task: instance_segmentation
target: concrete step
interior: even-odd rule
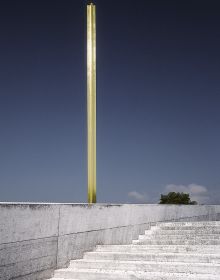
[[[180,252],[189,253],[193,252],[205,254],[205,253],[209,254],[214,253],[220,254],[220,246],[216,245],[206,245],[202,246],[198,245],[162,245],[164,246],[158,245],[107,245],[98,245],[96,248],[96,252],[146,252],[151,253],[149,252],[158,253],[163,252],[176,253]]]
[[[181,231],[190,230],[208,230],[206,229],[213,230],[218,230],[219,232],[220,228],[220,227],[214,226],[209,226],[211,227],[207,226],[179,226],[175,225],[177,226],[160,226],[159,228],[162,230],[183,230]]]
[[[159,222],[154,225],[157,226],[161,226],[159,227],[164,226],[192,226],[196,227],[197,226],[220,226],[220,221],[197,221],[193,222]]]
[[[62,278],[58,277],[60,278],[54,277],[46,280],[64,280],[69,278]],[[68,279],[75,280],[80,280],[75,278],[70,278]],[[86,280],[88,279],[83,278]]]
[[[161,271],[159,272],[180,273],[207,273],[216,275],[220,275],[220,264],[208,263],[194,263],[172,262],[164,262],[146,261],[148,262],[140,261],[126,261],[92,260],[75,260],[70,262],[69,268],[76,269],[99,269],[122,270],[126,270],[124,271],[130,270],[135,271],[152,272],[156,272]]]
[[[172,234],[179,235],[198,235],[205,234],[203,235],[209,234],[220,235],[220,227],[219,230],[206,228],[204,229],[195,229],[195,228],[190,230],[186,230],[178,229],[169,230],[157,228],[158,229],[151,230],[147,230],[145,231],[145,235],[174,235]]]
[[[67,278],[49,278],[51,279],[46,279],[49,280],[65,280]],[[71,278],[71,280],[78,280],[80,279]]]
[[[149,239],[137,240],[133,240],[132,243],[134,245],[140,245],[138,244],[145,245],[220,245],[220,240],[210,239],[203,239],[197,238],[193,239],[186,239],[182,238],[184,239],[173,239],[175,240],[169,239],[164,240],[162,239]]]
[[[220,222],[177,222],[175,223],[159,223],[152,227],[153,228],[158,228],[166,230],[171,230],[178,229],[183,230],[204,229],[213,229],[220,230]]]
[[[49,280],[64,280],[68,278],[49,278],[51,279],[46,279]],[[75,280],[80,280],[75,278],[70,278],[68,279]],[[85,277],[84,279],[86,280]]]
[[[56,270],[56,275],[63,275],[64,279],[94,280],[111,280],[109,279],[119,280],[173,280],[219,280],[219,276],[211,274],[196,274],[182,273],[150,272],[139,272],[129,271],[123,272],[125,271],[111,270],[88,269],[81,269],[77,270],[71,269]]]
[[[65,278],[49,278],[51,279],[46,279],[49,280],[65,280]],[[72,279],[75,280],[77,279]]]
[[[69,268],[65,269],[55,270],[55,276],[58,277],[62,276],[65,279],[84,279],[82,280],[89,279],[95,279],[99,280],[100,279],[104,280],[111,279],[117,280],[132,279],[137,279],[132,277],[134,277],[134,275],[132,272],[129,276],[129,273],[126,273],[122,271],[99,270],[97,269],[76,269]]]
[[[144,252],[140,253],[114,252],[90,252],[85,254],[84,255],[84,259],[89,260],[109,260],[130,261],[147,261],[168,262],[173,262],[177,261],[178,262],[204,263],[216,263],[220,264],[220,253],[219,255],[215,254],[203,254],[205,255],[197,254],[169,253],[148,253]]]
[[[173,239],[172,240],[191,239],[203,239],[216,240],[220,240],[220,235],[218,234],[196,234],[192,235],[188,234],[182,235],[174,234],[164,235],[160,235],[159,231],[157,234],[148,235],[148,234],[143,235],[139,235],[139,240],[144,240],[149,239],[156,240],[160,239],[167,240]]]

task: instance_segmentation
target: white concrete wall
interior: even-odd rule
[[[3,280],[15,279],[20,280],[30,280],[45,279],[51,276],[55,268],[67,267],[70,259],[80,258],[85,251],[90,251],[98,244],[128,244],[152,224],[158,221],[183,220],[220,220],[220,206],[201,206],[197,205],[187,206],[161,205],[141,205],[123,204],[119,205],[101,204],[87,205],[89,204],[52,204],[0,203],[0,279]]]

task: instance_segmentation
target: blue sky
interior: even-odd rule
[[[97,0],[97,48],[97,202],[127,203],[157,203],[161,194],[173,190],[188,192],[201,203],[220,203],[220,146],[220,112],[219,107],[220,95],[220,29],[220,8],[217,1],[126,1],[126,8],[123,0],[103,1]],[[76,0],[72,1],[50,0],[14,1],[1,3],[0,30],[0,71],[1,75],[0,92],[0,201],[8,201],[87,202],[86,157],[86,1]]]

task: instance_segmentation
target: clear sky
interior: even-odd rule
[[[161,194],[172,190],[188,192],[201,203],[220,203],[220,8],[219,1],[186,0],[182,1],[135,0],[97,0],[97,48],[97,202],[127,203],[157,202]],[[11,0],[1,1],[0,8],[0,201],[87,202],[86,144],[86,0]]]

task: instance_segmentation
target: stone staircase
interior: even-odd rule
[[[159,223],[147,230],[144,235],[140,235],[138,240],[133,240],[132,245],[100,245],[96,247],[95,251],[85,253],[83,259],[79,260],[72,260],[68,268],[56,270],[54,276],[51,280],[62,280],[66,279],[77,280],[98,280],[100,279],[105,280],[112,279],[116,280],[129,279],[133,280],[137,279],[148,280],[184,280],[188,279],[197,280],[220,280],[220,222],[169,222],[165,223]]]

